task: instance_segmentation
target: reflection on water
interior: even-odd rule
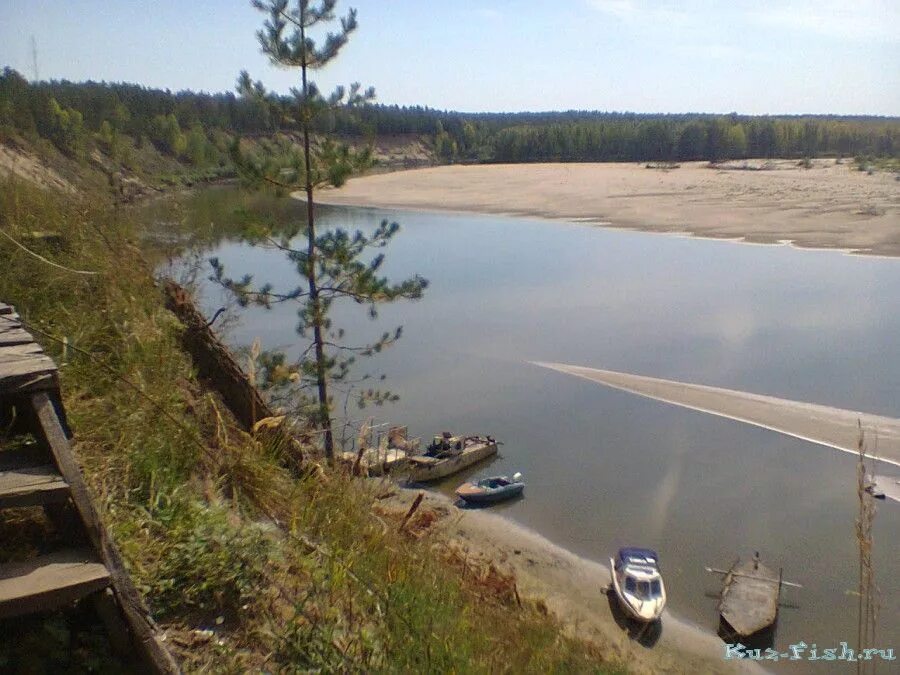
[[[365,228],[388,216],[404,227],[387,252],[386,272],[398,278],[419,272],[432,282],[423,301],[386,307],[374,324],[355,305],[337,314],[354,342],[374,337],[396,324],[404,324],[404,339],[364,367],[384,373],[402,401],[376,413],[409,426],[411,435],[426,438],[441,431],[491,434],[505,442],[501,457],[439,486],[445,494],[470,477],[522,471],[527,483],[525,499],[501,506],[503,513],[583,556],[604,562],[621,545],[647,546],[659,550],[672,610],[714,631],[718,622],[715,600],[705,594],[719,590],[716,579],[702,570],[705,565],[721,567],[756,550],[804,588],[786,590],[784,600],[799,607],[782,613],[775,646],[801,640],[829,646],[856,636],[855,465],[852,456],[749,426],[666,405],[529,365],[528,360],[556,361],[688,381],[900,417],[900,261],[597,229],[590,226],[522,219],[322,207],[321,221]],[[900,507],[880,503],[875,530],[877,579],[882,592],[878,646],[899,647]],[[283,306],[270,311],[249,308],[231,338],[241,344],[260,337],[266,347],[299,351],[294,308]],[[214,252],[234,275],[252,272],[257,280],[287,286],[295,281],[293,268],[276,253],[228,242],[217,244]],[[244,203],[232,191],[208,191],[199,198],[209,231],[234,229],[234,205]],[[257,200],[240,217],[257,210],[269,221],[299,217],[299,207],[284,199],[271,208]],[[204,301],[209,310],[222,303],[217,289],[207,289]],[[190,230],[191,204],[182,212]]]

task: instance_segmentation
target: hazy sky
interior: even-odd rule
[[[337,62],[317,76],[323,88],[356,80],[376,87],[381,102],[470,111],[577,109],[626,110],[643,112],[848,113],[900,115],[900,0],[497,0],[434,2],[427,0],[360,0],[339,3],[339,9],[358,8],[360,27]],[[39,77],[137,82],[153,87],[215,91],[231,90],[242,68],[271,88],[283,92],[296,83],[296,74],[275,70],[259,52],[255,36],[263,17],[245,0],[0,0],[0,66],[9,65],[34,78],[30,36],[36,37]]]

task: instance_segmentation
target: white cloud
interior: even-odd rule
[[[900,4],[893,0],[787,0],[749,10],[749,18],[764,25],[845,39],[887,39],[894,42],[900,40]]]

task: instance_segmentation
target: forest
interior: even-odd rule
[[[740,159],[744,158],[897,157],[900,152],[900,119],[893,117],[819,115],[801,116],[764,116],[696,114],[647,114],[589,111],[506,113],[467,113],[437,110],[426,107],[372,104],[348,113],[332,110],[318,122],[318,131],[354,138],[415,134],[428,140],[438,162],[518,162],[675,161]],[[7,67],[0,74],[0,140],[16,135],[47,139],[66,155],[79,158],[89,146],[99,146],[104,152],[127,163],[129,148],[151,142],[159,151],[198,167],[221,162],[234,138],[264,136],[292,130],[292,98],[270,93],[263,97],[245,97],[234,93],[174,92],[124,83],[49,81],[31,82]]]

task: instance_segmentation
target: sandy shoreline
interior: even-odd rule
[[[435,534],[445,537],[474,556],[480,556],[514,572],[520,594],[524,597],[539,598],[576,635],[593,641],[628,664],[631,672],[644,673],[757,673],[766,672],[754,662],[724,661],[724,643],[714,634],[677,618],[667,611],[663,616],[661,636],[649,647],[629,638],[624,627],[619,625],[603,590],[609,583],[609,572],[607,566],[578,556],[554,544],[537,533],[486,510],[458,509],[444,495],[426,491],[423,505],[441,515]],[[390,505],[403,512],[420,490],[397,488],[398,494],[390,499]]]
[[[797,247],[833,249],[886,256],[900,256],[900,183],[891,173],[877,172],[871,176],[853,169],[850,163],[835,164],[835,160],[816,160],[811,169],[799,168],[794,160],[777,160],[766,170],[729,170],[708,168],[706,163],[692,162],[672,170],[648,169],[642,165],[614,163],[445,166],[355,178],[339,189],[319,193],[321,203],[401,209],[432,210],[540,217],[619,228],[769,244],[791,243]],[[750,161],[748,166],[763,166],[762,161]]]

